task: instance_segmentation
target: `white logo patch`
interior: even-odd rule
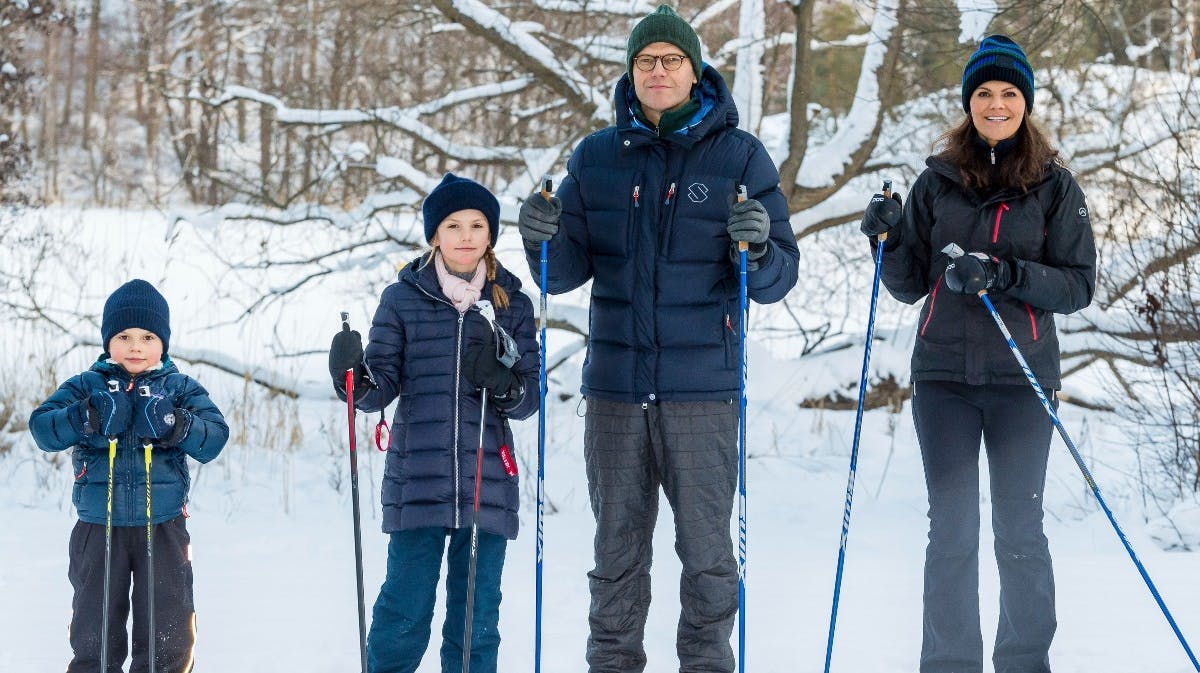
[[[708,189],[706,185],[702,183],[693,183],[688,188],[688,196],[691,201],[695,203],[701,203],[707,200],[708,196]]]
[[[1088,217],[1088,212],[1086,207],[1080,207],[1078,211],[1078,215],[1085,218]]]

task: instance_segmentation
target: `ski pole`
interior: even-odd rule
[[[478,516],[480,504],[481,474],[482,470],[484,435],[488,391],[485,387],[481,392],[480,405],[481,403],[479,441],[476,456],[476,464],[471,525],[470,551],[467,581],[467,591],[464,624],[464,638],[462,668],[463,673],[469,673],[472,641],[475,584],[478,552],[479,527]]]
[[[879,289],[882,260],[887,232],[877,235],[874,274],[862,368],[860,378],[855,423],[840,540],[833,595],[824,671],[829,673],[831,661],[844,567],[855,482],[862,421],[873,338],[873,332]],[[891,180],[883,180],[882,197],[886,199],[891,198]]]
[[[146,484],[146,538],[147,580],[148,646],[148,655],[149,673],[155,673],[156,667],[156,646],[155,610],[155,590],[153,550],[152,502],[151,491],[152,442],[143,438],[143,447]],[[139,393],[144,397],[151,397],[150,388],[146,385],[139,387]]]
[[[987,290],[980,290],[978,295],[996,324],[1042,405],[1067,447],[1099,504],[1184,650],[1196,671],[1200,671],[1200,664],[1144,566],[1139,559],[1100,491],[1092,475],[1037,379],[988,295]],[[952,243],[942,250],[953,259],[963,256],[962,248]]]
[[[739,253],[739,308],[741,315],[739,330],[739,429],[738,434],[739,544],[739,673],[745,672],[746,615],[746,580],[748,537],[747,513],[746,464],[746,416],[747,408],[746,385],[747,362],[745,345],[747,332],[748,312],[747,285],[748,243],[740,240],[737,245]],[[748,197],[747,186],[739,185],[737,189],[737,202],[745,202]]]
[[[366,629],[361,534],[358,472],[356,446],[356,437],[354,397],[354,369],[350,368],[345,372],[345,383],[347,403],[350,469],[352,496],[353,527],[355,551],[360,659],[362,673],[367,673],[366,639]],[[340,312],[343,332],[350,332],[347,312]]]
[[[535,673],[540,673],[541,669],[542,632],[543,551],[544,482],[546,401],[548,390],[546,365],[547,284],[548,272],[548,241],[542,241],[540,245],[540,285],[539,338],[540,348],[538,446],[536,536],[535,601]],[[541,196],[549,201],[553,191],[553,184],[550,176],[545,176],[542,181]]]
[[[107,673],[108,665],[110,593],[111,560],[112,556],[112,534],[113,474],[117,449],[117,436],[108,436],[108,460],[105,547],[103,589],[102,606],[101,669]],[[120,391],[120,384],[115,380],[108,380],[107,385],[109,393],[116,393]]]

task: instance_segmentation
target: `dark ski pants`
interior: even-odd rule
[[[186,673],[192,670],[195,627],[190,539],[183,515],[154,526],[154,605],[156,670],[160,673]],[[131,673],[143,673],[149,670],[146,532],[145,526],[112,528],[112,556],[109,615],[109,660],[105,673],[120,673],[129,650],[126,626],[132,602],[133,623]],[[68,673],[100,673],[105,543],[105,526],[80,521],[74,526],[69,543],[69,577],[74,590],[70,638],[74,656],[67,669]]]
[[[1000,609],[993,659],[996,673],[1049,673],[1048,651],[1056,628],[1053,573],[1047,541],[1043,533],[1043,495],[1052,425],[1032,387],[1013,385],[974,386],[957,382],[916,382],[912,409],[928,488],[930,529],[925,565],[923,639],[920,673],[979,673],[983,670],[978,588],[980,507],[979,502],[979,444],[982,437],[988,459],[995,550],[1000,580]]]
[[[367,644],[368,669],[369,673],[411,673],[417,670],[428,646],[443,555],[447,556],[447,610],[442,632],[441,669],[444,673],[461,673],[471,530],[430,527],[390,533],[386,577],[374,606]],[[474,673],[496,673],[500,638],[498,627],[502,572],[507,542],[504,537],[480,531],[478,541],[470,670]]]
[[[673,511],[675,528],[675,550],[682,563],[677,648],[681,673],[732,672],[735,662],[729,642],[738,606],[738,573],[729,529],[737,478],[737,406],[731,402],[717,401],[648,404],[618,403],[588,399],[585,421],[585,459],[590,499],[597,526],[594,542],[595,568],[589,574],[591,598],[587,657],[590,673],[641,673],[647,664],[643,643],[645,624],[651,597],[652,536],[657,516],[660,485]]]

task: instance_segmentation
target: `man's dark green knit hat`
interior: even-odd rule
[[[690,25],[685,21],[669,6],[664,4],[655,11],[642,19],[634,28],[630,34],[627,45],[627,69],[632,74],[634,57],[647,46],[656,42],[666,42],[679,47],[688,58],[697,79],[701,76],[702,64],[700,43],[697,35]]]

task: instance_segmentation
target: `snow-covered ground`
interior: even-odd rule
[[[196,471],[190,509],[198,619],[197,670],[236,673],[255,671],[344,672],[358,669],[354,569],[343,407],[325,392],[323,352],[343,304],[363,326],[389,273],[373,269],[306,287],[299,302],[286,303],[242,324],[228,324],[230,310],[255,282],[223,273],[189,228],[180,228],[168,242],[154,218],[94,212],[83,217],[53,216],[40,226],[72,228],[86,257],[54,260],[51,269],[74,269],[74,275],[54,276],[53,305],[76,317],[98,313],[105,294],[132,274],[162,282],[173,309],[173,351],[214,351],[231,361],[254,362],[304,394],[298,403],[273,400],[212,368],[180,364],[208,386],[217,402],[249,439]],[[796,361],[778,359],[758,344],[751,353],[747,671],[787,673],[822,670],[854,420],[853,412],[801,410],[796,405],[832,368],[858,370],[859,348]],[[907,406],[899,415],[880,410],[866,414],[832,670],[913,673],[917,668],[920,636],[921,582],[926,520],[920,460]],[[1046,526],[1056,564],[1059,631],[1051,655],[1055,673],[1183,673],[1193,669],[1060,440],[1054,440],[1048,480]],[[0,672],[61,671],[69,658],[70,587],[67,578],[67,537],[75,519],[69,500],[69,467],[53,467],[19,429],[3,436],[18,443],[0,459]],[[544,671],[571,673],[584,670],[592,523],[584,479],[577,354],[553,375],[546,469]],[[1061,414],[1125,531],[1186,635],[1200,640],[1200,580],[1192,553],[1163,551],[1151,534],[1163,525],[1152,511],[1148,523],[1127,438],[1106,416],[1065,406]],[[536,421],[517,427],[524,474],[522,534],[509,548],[501,613],[501,671],[534,670],[534,467]],[[648,672],[677,671],[674,644],[679,566],[672,549],[670,511],[664,501],[657,531],[654,597],[647,633]],[[378,489],[384,461],[369,443],[371,420],[359,417],[367,599],[372,602],[385,569],[386,537],[379,532]],[[39,342],[17,354],[10,345],[30,337],[26,329],[8,322],[0,380],[11,386],[17,366],[41,373],[62,351]],[[986,644],[996,619],[997,585],[989,530],[982,533],[981,601]],[[903,371],[911,338],[911,322],[874,351],[880,370]],[[59,360],[58,379],[85,367],[95,350],[84,347]],[[502,261],[519,271],[523,266],[511,231],[501,239]],[[287,360],[269,355],[281,343],[312,354]],[[288,447],[283,440],[297,423],[304,434],[299,446]],[[437,671],[436,639],[420,671]],[[573,336],[553,335],[550,351],[570,346]]]

